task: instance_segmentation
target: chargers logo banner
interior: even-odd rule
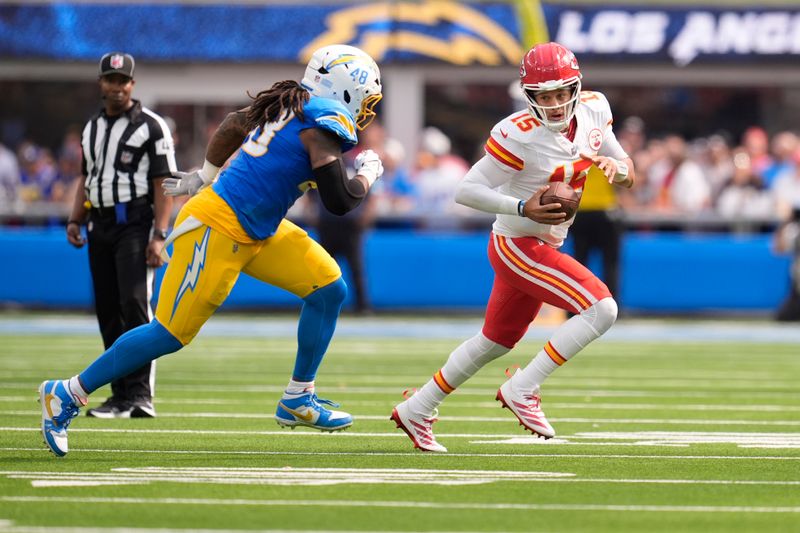
[[[304,47],[300,59],[306,62],[318,47],[336,43],[347,43],[361,48],[378,61],[433,59],[460,65],[478,64],[489,65],[513,64],[519,62],[525,51],[520,41],[520,34],[511,6],[482,6],[450,1],[431,0],[420,2],[403,1],[371,3],[337,10],[324,19],[327,29]],[[528,6],[538,2],[527,2]]]
[[[447,0],[390,0],[375,2],[266,3],[184,2],[164,4],[152,2],[100,3],[75,0],[55,3],[0,2],[0,57],[39,57],[94,61],[112,47],[111,40],[125,43],[126,50],[137,58],[155,61],[283,61],[305,63],[314,48],[328,44],[341,43],[362,47],[380,62],[423,62],[434,61],[463,65],[516,65],[532,42],[549,40],[539,0],[501,0],[474,2]],[[260,35],[278,35],[267,46],[255,45],[253,39]],[[218,28],[231,28],[221,33]]]

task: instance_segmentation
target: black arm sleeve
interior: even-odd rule
[[[345,214],[358,206],[364,198],[368,191],[360,179],[350,179],[347,174],[344,163],[340,157],[334,161],[312,170],[317,183],[317,187],[322,202],[326,209],[332,213],[340,216]]]

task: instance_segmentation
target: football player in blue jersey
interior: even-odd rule
[[[276,420],[280,425],[293,428],[299,425],[326,431],[342,430],[353,424],[351,415],[325,407],[334,403],[315,396],[314,378],[333,334],[346,291],[339,265],[307,233],[284,218],[289,208],[309,188],[316,187],[326,208],[339,215],[357,207],[384,170],[378,155],[371,151],[361,152],[355,162],[356,176],[349,179],[341,154],[357,144],[356,131],[365,128],[375,116],[374,107],[382,96],[379,68],[364,51],[345,45],[332,45],[317,50],[310,60],[301,83],[284,80],[257,94],[249,107],[228,115],[210,140],[203,167],[194,173],[178,173],[164,180],[165,195],[193,195],[181,210],[166,244],[173,243],[173,256],[162,280],[155,320],[126,333],[81,373],[69,379],[45,381],[40,386],[43,437],[49,449],[59,457],[68,453],[67,427],[91,392],[147,362],[176,351],[188,344],[229,294],[241,272],[294,293],[303,300],[298,327],[298,348],[292,377],[277,407]],[[242,148],[225,170],[219,170],[238,148]]]

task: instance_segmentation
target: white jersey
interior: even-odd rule
[[[584,91],[576,110],[574,141],[570,141],[566,135],[552,131],[543,125],[526,110],[512,114],[497,124],[492,130],[485,147],[486,155],[507,175],[508,180],[497,188],[497,192],[522,200],[528,200],[535,191],[550,182],[563,181],[571,185],[581,195],[592,162],[581,158],[579,154],[602,155],[621,160],[629,157],[616,140],[612,128],[612,114],[607,100],[603,94],[598,92]],[[541,224],[524,217],[508,214],[498,214],[492,230],[496,233],[508,237],[534,236],[555,247],[561,246],[573,221],[574,217],[558,225]]]

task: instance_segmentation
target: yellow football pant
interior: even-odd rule
[[[250,244],[240,243],[206,225],[198,223],[196,228],[175,238],[173,253],[162,282],[156,312],[157,320],[185,346],[196,336],[202,326],[229,295],[241,272],[304,298],[314,291],[341,278],[341,270],[333,258],[303,230],[284,218],[273,237]],[[175,224],[176,232],[188,216],[181,214]]]

